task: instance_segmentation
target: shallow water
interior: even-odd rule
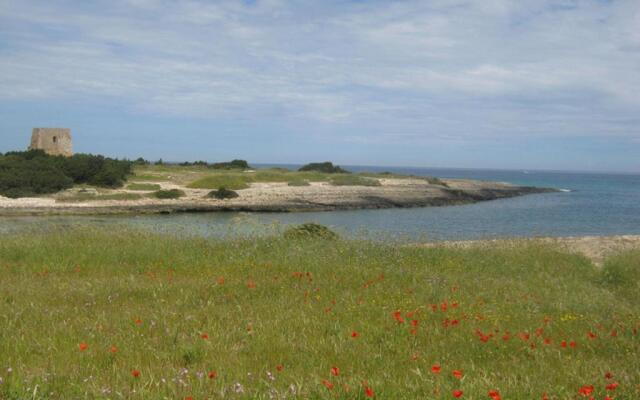
[[[552,172],[449,169],[353,167],[346,168],[353,171],[387,171],[418,175],[429,175],[447,178],[464,178],[510,182],[516,184],[558,188],[568,190],[564,192],[539,194],[459,206],[433,207],[406,209],[366,210],[296,213],[222,213],[128,216],[68,216],[0,218],[0,232],[30,229],[36,230],[84,225],[108,229],[113,226],[122,225],[164,232],[177,232],[194,235],[213,236],[256,234],[273,234],[280,231],[287,225],[312,221],[328,225],[345,236],[410,240],[478,239],[499,237],[640,234],[640,175]]]

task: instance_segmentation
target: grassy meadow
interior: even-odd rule
[[[86,229],[0,236],[0,399],[368,399],[605,399],[640,399],[640,300],[640,252],[611,257],[601,269],[582,256],[566,254],[541,244],[472,249],[424,248],[345,240],[286,240],[278,238],[210,239],[164,236],[124,229],[107,232]]]

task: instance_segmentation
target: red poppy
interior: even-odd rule
[[[568,347],[567,346],[567,342],[563,340],[561,343],[561,347],[564,348]]]
[[[322,383],[327,389],[331,390],[335,387],[334,386],[331,382],[327,380],[323,380]]]
[[[247,283],[247,288],[252,289],[256,288],[257,286],[255,282],[251,280],[250,279]]]
[[[411,356],[411,360],[415,361],[418,360],[419,357],[418,354],[414,354]]]
[[[588,386],[582,386],[579,391],[579,395],[580,394],[586,397],[590,395],[591,395],[594,390],[593,384]]]
[[[613,398],[607,395],[604,397],[604,400],[613,400]]]
[[[441,311],[445,312],[447,309],[447,303],[445,302],[444,301],[441,305]]]
[[[542,329],[544,328],[537,328],[535,332],[536,336],[542,336],[544,330]]]
[[[496,390],[491,390],[488,392],[488,396],[493,400],[501,400],[501,398],[500,393]]]
[[[340,372],[338,367],[332,367],[331,370],[331,374],[335,376],[338,376]]]
[[[575,341],[571,341],[569,344],[569,345],[571,348],[575,348],[577,347],[577,343]]]
[[[216,280],[219,285],[223,285],[225,282],[225,278],[221,276],[222,277],[218,277],[217,280]]]
[[[613,374],[610,372],[606,372],[604,376],[607,379],[611,379],[613,378]]]
[[[431,307],[433,312],[437,312],[438,310],[438,305],[436,304],[432,304]]]
[[[374,392],[371,388],[367,387],[365,387],[365,392],[366,396],[371,398],[374,397]]]
[[[543,393],[542,400],[549,400],[549,397],[548,397],[547,393]]]
[[[193,397],[192,396],[188,396],[183,399],[185,400],[193,400]]]
[[[88,347],[89,346],[85,343],[83,342],[79,344],[79,347],[80,351],[85,351]]]
[[[611,337],[617,337],[617,330],[612,330],[610,334]]]
[[[461,379],[463,375],[463,372],[459,370],[454,370],[452,373],[453,376],[458,379]]]
[[[437,374],[441,372],[441,366],[438,364],[434,364],[431,369],[432,372]]]
[[[519,334],[520,338],[525,341],[528,341],[530,338],[530,334],[526,332],[523,332]]]
[[[135,323],[139,325],[140,324],[142,323],[142,320],[139,318],[138,317],[135,321]]]
[[[131,373],[134,378],[138,378],[140,375],[140,371],[138,370],[132,370],[132,372]]]
[[[405,322],[402,316],[400,311],[395,311],[393,315],[395,320],[400,323],[404,323]]]
[[[507,332],[502,336],[502,340],[507,341],[508,341],[510,337],[510,333],[508,332]]]
[[[419,323],[419,321],[414,319],[415,320],[411,320],[411,324],[413,327],[417,327]]]
[[[116,346],[111,346],[110,351],[110,352],[115,354],[118,350]]]
[[[462,397],[463,393],[461,390],[454,390],[452,393],[452,394],[455,398],[459,398]]]
[[[615,382],[608,384],[605,388],[610,391],[615,390],[619,385],[619,383]]]
[[[217,378],[218,373],[216,372],[218,371],[213,370],[208,373],[208,377],[209,379],[213,379]]]
[[[279,372],[283,371],[284,367],[282,364],[278,364],[277,366],[276,364],[276,370]]]
[[[357,338],[359,335],[359,333],[355,331],[354,330],[351,334],[352,339],[353,338]]]
[[[548,345],[552,344],[552,339],[548,338],[545,338],[544,341],[545,344]]]
[[[592,340],[596,339],[597,337],[598,336],[594,333],[590,331],[587,334],[588,338]]]
[[[209,335],[206,333],[202,333],[201,336],[202,339],[207,340],[209,339]]]

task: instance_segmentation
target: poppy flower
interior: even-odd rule
[[[455,398],[459,398],[462,397],[463,393],[461,390],[454,390],[452,393],[452,394]]]
[[[459,370],[454,370],[452,373],[453,376],[458,379],[461,379],[463,375],[463,372]]]
[[[252,289],[256,288],[257,286],[255,282],[251,280],[250,279],[247,283],[247,288]]]
[[[442,312],[446,312],[447,310],[447,303],[445,302],[444,301],[441,305],[441,310]]]
[[[217,371],[213,370],[208,373],[208,378],[211,379],[215,379],[217,376],[218,375]]]
[[[491,390],[488,392],[488,396],[493,400],[501,400],[501,398],[500,393],[496,390]]]
[[[225,278],[221,276],[222,277],[218,277],[216,281],[217,281],[217,284],[222,285],[225,283]]]
[[[590,331],[587,334],[588,338],[592,340],[596,339],[597,337],[598,336],[594,333]]]
[[[548,397],[547,393],[543,393],[542,400],[549,400],[549,397]]]
[[[610,334],[611,337],[617,337],[617,330],[612,330]]]
[[[607,385],[605,386],[606,390],[612,391],[616,389],[619,385],[619,384],[620,383],[614,382]]]
[[[139,318],[138,317],[135,321],[135,325],[136,324],[140,325],[142,322],[143,321]]]
[[[577,347],[577,343],[575,341],[571,341],[569,344],[569,345],[571,348],[575,348]]]
[[[395,311],[393,315],[395,320],[399,323],[403,323],[405,322],[402,316],[400,311]]]
[[[419,321],[414,319],[412,321],[411,319],[411,324],[413,327],[417,327],[419,323]]]
[[[118,351],[117,347],[115,346],[111,346],[111,347],[109,351],[114,354]]]
[[[88,346],[86,343],[83,342],[79,344],[79,347],[80,351],[84,351],[87,350]]]
[[[606,372],[604,376],[607,379],[611,379],[613,378],[613,374],[610,372]]]
[[[131,373],[134,378],[138,378],[140,375],[140,371],[138,370],[132,370],[132,372]]]
[[[284,367],[282,364],[278,364],[277,366],[276,364],[276,370],[279,372],[283,371]]]
[[[193,400],[193,397],[192,396],[188,396],[183,399],[185,400]]]
[[[351,334],[352,339],[353,338],[357,338],[359,335],[359,333],[355,331],[354,330]]]
[[[207,340],[209,339],[209,335],[206,333],[202,333],[201,336],[202,339]]]
[[[552,344],[552,339],[548,338],[545,338],[544,341],[545,345],[549,345]]]
[[[332,367],[331,370],[331,374],[335,376],[338,376],[340,372],[338,367]]]
[[[594,389],[593,385],[588,385],[590,386],[582,386],[579,391],[579,395],[580,394],[586,397],[587,396],[591,395],[593,393]]]
[[[323,380],[322,383],[327,389],[331,390],[335,387],[334,386],[331,382],[327,380]]]
[[[523,332],[519,334],[520,338],[525,341],[528,341],[530,338],[530,334],[526,332]]]
[[[566,348],[567,346],[567,342],[563,340],[560,345],[561,345],[562,348]]]
[[[431,369],[432,372],[437,374],[441,372],[441,366],[438,364],[434,364]]]
[[[374,397],[374,391],[369,387],[365,387],[365,392],[366,396],[371,398]]]

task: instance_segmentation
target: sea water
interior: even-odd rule
[[[361,210],[291,213],[246,213],[226,212],[187,214],[127,216],[60,216],[38,217],[0,217],[0,232],[27,229],[44,229],[87,225],[106,228],[121,225],[157,231],[204,236],[251,235],[276,234],[289,225],[307,222],[315,222],[326,225],[348,237],[417,240],[483,239],[505,237],[607,235],[640,234],[640,174],[628,174],[457,169],[371,167],[347,166],[350,171],[390,172],[446,178],[463,178],[506,182],[522,185],[557,188],[560,192],[536,194],[513,198],[489,201],[466,205],[401,209]]]

